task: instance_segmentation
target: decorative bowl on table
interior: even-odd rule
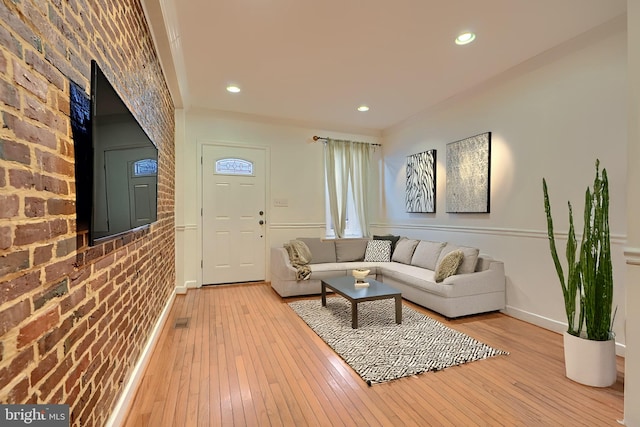
[[[369,274],[370,270],[359,269],[355,269],[351,271],[353,276],[354,276],[356,285],[367,286],[368,286],[368,282],[364,280],[367,276]]]

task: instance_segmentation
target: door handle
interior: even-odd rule
[[[264,223],[263,219],[262,221],[261,219],[259,222],[260,225],[263,225]]]

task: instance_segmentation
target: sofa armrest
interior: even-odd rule
[[[445,285],[452,285],[455,289],[450,296],[454,296],[486,293],[491,292],[505,292],[506,284],[506,279],[504,271],[504,262],[491,259],[488,269],[467,274],[460,274],[447,277],[442,283]]]
[[[286,249],[282,247],[271,247],[271,275],[281,280],[296,280],[296,269],[291,265],[288,253]]]

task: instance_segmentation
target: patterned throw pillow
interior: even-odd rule
[[[454,250],[442,258],[436,268],[435,273],[435,282],[442,282],[446,278],[455,274],[465,254],[460,250]]]
[[[388,240],[370,240],[367,244],[364,261],[369,262],[389,262],[391,255],[391,242]]]

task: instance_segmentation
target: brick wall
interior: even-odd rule
[[[71,407],[73,425],[97,426],[104,425],[160,313],[172,293],[175,275],[174,252],[174,111],[139,0],[0,0],[0,217],[0,403],[68,403]],[[159,149],[158,221],[149,227],[94,247],[88,247],[86,227],[76,224],[76,196],[74,144],[70,123],[70,86],[75,83],[89,93],[91,59],[95,59]]]

